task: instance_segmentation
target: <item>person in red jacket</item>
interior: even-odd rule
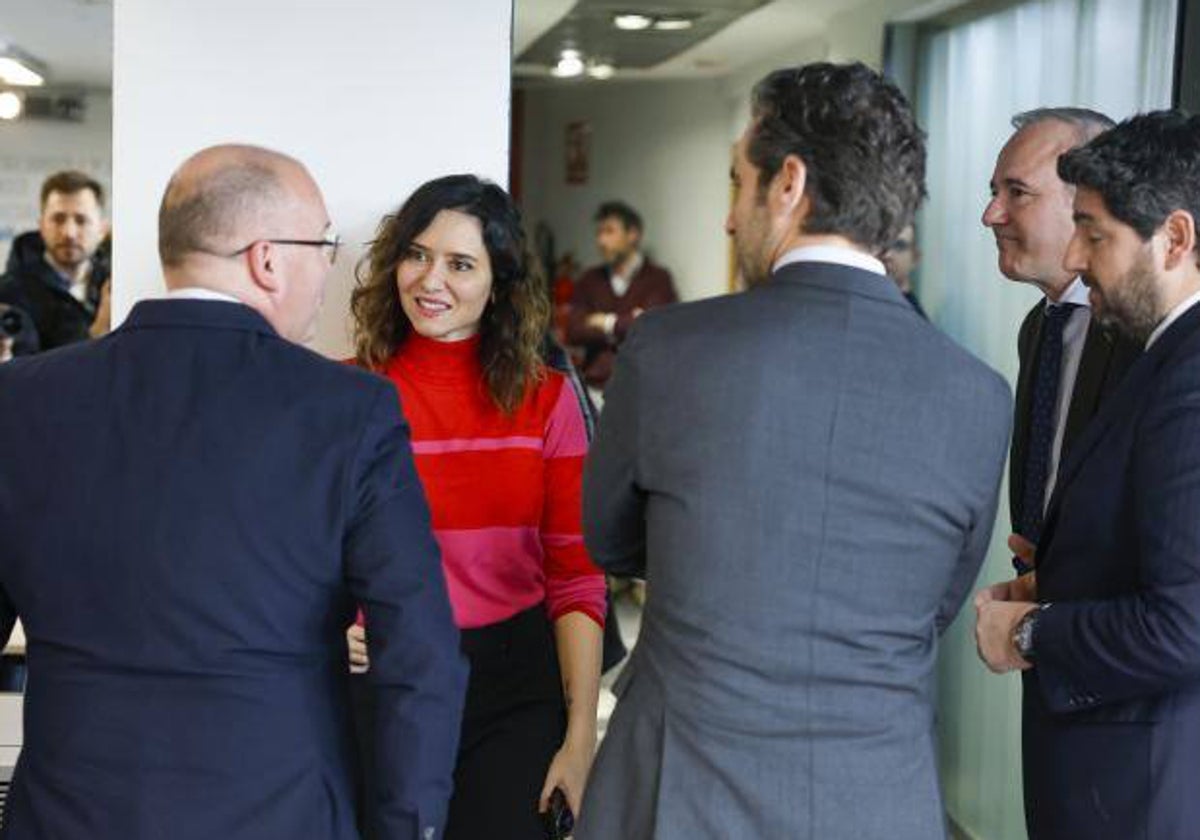
[[[411,430],[417,472],[427,496],[454,612],[472,669],[446,836],[450,840],[485,837],[538,840],[544,835],[540,816],[557,788],[577,814],[595,750],[597,706],[606,597],[604,577],[588,557],[581,534],[581,479],[588,434],[579,402],[566,376],[544,365],[541,352],[551,315],[545,282],[527,251],[518,211],[505,191],[472,175],[454,175],[425,183],[393,214],[385,217],[360,268],[352,300],[357,362],[393,381]],[[369,668],[370,626],[347,629],[352,665]],[[371,742],[360,721],[360,741]]]
[[[586,271],[576,284],[567,331],[567,342],[584,349],[583,376],[597,401],[612,373],[617,350],[634,320],[646,310],[678,301],[678,296],[670,273],[644,256],[641,246],[644,227],[640,215],[626,203],[613,201],[602,204],[595,215],[597,245],[604,263]]]

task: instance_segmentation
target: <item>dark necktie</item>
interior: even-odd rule
[[[1036,546],[1039,539],[1043,520],[1045,493],[1056,429],[1055,414],[1059,396],[1063,350],[1063,330],[1075,308],[1076,304],[1058,304],[1047,307],[1042,326],[1031,398],[1028,446],[1024,466],[1024,482],[1018,532]],[[1029,571],[1024,565],[1014,558],[1014,562],[1019,572]]]

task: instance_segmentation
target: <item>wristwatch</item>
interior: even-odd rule
[[[1036,609],[1031,610],[1019,621],[1014,629],[1012,639],[1015,649],[1023,659],[1032,662],[1035,656],[1034,637],[1037,620],[1041,612],[1050,606],[1050,604],[1042,604]]]

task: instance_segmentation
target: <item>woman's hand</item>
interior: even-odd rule
[[[539,813],[548,810],[550,797],[556,788],[561,790],[573,815],[578,818],[584,793],[595,752],[595,727],[589,739],[586,734],[573,738],[570,734],[552,761],[548,771],[539,802]]]
[[[365,628],[358,624],[351,624],[347,630],[346,635],[349,654],[350,672],[356,674],[365,673],[369,668],[369,662],[366,639]]]

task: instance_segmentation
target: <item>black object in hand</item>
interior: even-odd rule
[[[564,840],[570,836],[574,828],[574,816],[562,791],[556,788],[551,795],[548,809],[541,814],[547,840]]]
[[[0,306],[0,337],[15,337],[23,331],[23,320],[20,312],[4,306]]]

